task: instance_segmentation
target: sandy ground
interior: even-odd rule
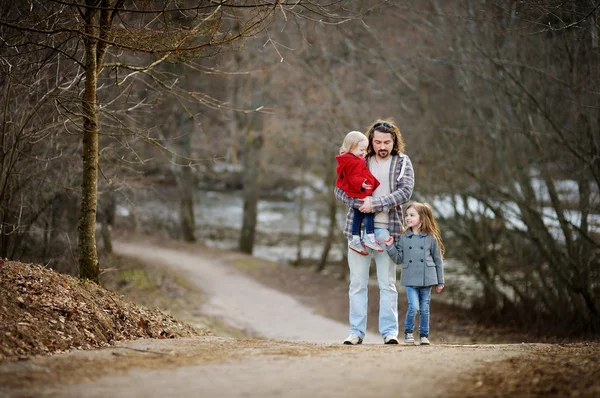
[[[10,385],[0,387],[0,396],[19,397],[302,397],[423,396],[444,397],[458,377],[490,363],[521,355],[527,356],[530,345],[435,345],[426,347],[401,345],[383,345],[379,335],[368,334],[362,346],[346,346],[339,344],[347,334],[348,326],[320,316],[291,297],[259,284],[232,268],[186,252],[141,244],[120,244],[115,247],[117,252],[170,267],[185,274],[188,280],[198,286],[208,298],[201,310],[221,318],[234,326],[253,330],[265,339],[238,339],[209,336],[170,340],[138,340],[99,350],[73,352],[21,362],[0,365],[0,375],[10,375]]]

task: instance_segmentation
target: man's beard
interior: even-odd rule
[[[389,154],[390,152],[387,150],[379,150],[378,152],[378,156],[381,158],[386,158]]]

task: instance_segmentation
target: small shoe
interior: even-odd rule
[[[357,345],[362,343],[363,341],[363,339],[356,335],[351,333],[344,341],[343,344],[348,345]]]
[[[429,345],[431,344],[427,336],[423,336],[421,337],[420,338],[420,344],[423,345]]]
[[[374,250],[379,252],[383,252],[384,250],[385,249],[381,248],[380,243],[377,239],[374,239],[367,237],[364,240],[364,246],[368,247]]]
[[[404,342],[408,344],[413,343],[415,342],[414,338],[413,333],[405,333],[404,338]]]
[[[358,242],[358,243],[353,241],[349,241],[349,248],[354,251],[362,255],[368,255],[368,253],[365,249],[362,243]]]
[[[384,337],[384,344],[399,344],[398,339],[393,335],[388,335]]]

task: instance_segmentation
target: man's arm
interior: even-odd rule
[[[336,199],[344,203],[347,207],[354,208],[358,208],[362,203],[362,201],[356,199],[348,196],[344,191],[336,186],[334,189],[334,192]]]
[[[373,212],[379,212],[383,211],[387,212],[391,209],[400,206],[409,201],[412,195],[414,187],[414,173],[412,163],[406,154],[403,159],[405,163],[404,168],[404,172],[400,178],[400,180],[397,185],[397,189],[391,192],[391,194],[383,196],[371,198],[371,206]],[[394,169],[394,174],[396,177],[396,172]]]

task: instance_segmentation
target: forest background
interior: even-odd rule
[[[202,243],[237,236],[234,249],[250,254],[261,240],[276,246],[285,241],[297,247],[293,264],[346,275],[345,244],[341,230],[346,209],[334,199],[335,155],[348,130],[365,130],[377,118],[393,117],[403,133],[416,175],[415,199],[432,203],[441,225],[449,263],[459,263],[470,279],[447,286],[464,307],[507,324],[518,324],[545,333],[588,335],[600,332],[600,191],[600,70],[600,4],[594,1],[395,1],[319,2],[123,1],[119,0],[53,1],[18,0],[0,6],[0,69],[2,126],[0,140],[0,256],[44,265],[96,281],[103,268],[96,251],[111,251],[113,236],[132,230]],[[215,200],[203,193],[220,191],[241,197],[239,229],[225,223],[219,229],[199,221],[229,210],[213,207],[209,215],[197,214],[203,201]],[[257,230],[262,201],[289,201],[296,215],[297,231],[288,234]],[[310,244],[320,248],[317,257],[307,258],[302,247]],[[468,285],[476,285],[475,294],[460,296]],[[315,233],[309,212],[321,221]]]

